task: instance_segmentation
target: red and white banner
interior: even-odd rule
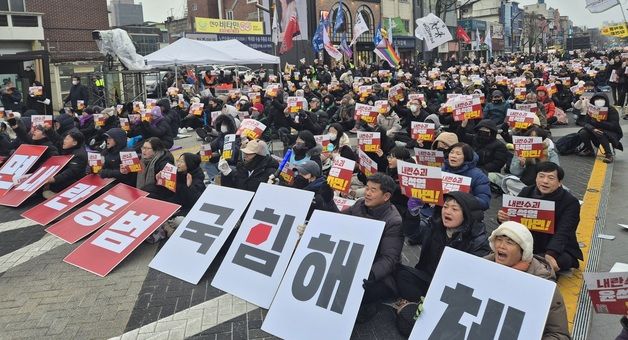
[[[608,117],[608,107],[598,107],[590,103],[589,102],[587,110],[587,114],[593,119],[599,122],[602,121],[606,121]]]
[[[511,128],[525,129],[532,125],[536,116],[536,114],[532,112],[519,110],[508,109],[506,117],[508,123]]]
[[[388,100],[392,100],[398,102],[403,100],[404,98],[404,89],[405,87],[403,83],[401,83],[391,87],[388,94]]]
[[[138,154],[134,151],[121,151],[120,153],[121,165],[125,167],[128,172],[139,172],[143,169]]]
[[[209,162],[212,156],[212,153],[211,144],[201,144],[200,150],[199,155],[200,153],[201,162]]]
[[[622,315],[628,315],[628,272],[585,272],[584,277],[589,295],[593,306],[597,313],[602,313]]]
[[[143,197],[128,205],[104,227],[78,247],[65,258],[64,262],[71,264],[102,277],[104,277],[120,263],[164,222],[178,210],[181,206],[159,200]]]
[[[374,106],[359,103],[355,103],[355,120],[358,121],[362,120],[368,124],[375,124],[379,113]]]
[[[440,90],[444,90],[445,88],[445,83],[447,83],[443,80],[434,80],[433,85],[434,85],[434,89],[438,91]]]
[[[412,121],[411,124],[411,138],[418,141],[423,141],[430,142],[434,140],[435,136],[435,124],[431,123],[427,123]]]
[[[343,211],[348,208],[352,206],[356,203],[356,200],[345,198],[338,196],[334,196],[333,200],[337,207],[339,211]]]
[[[95,174],[91,174],[84,177],[69,187],[49,199],[22,213],[21,216],[42,225],[46,225],[78,205],[95,194],[113,181],[113,179],[104,179]]]
[[[236,134],[241,136],[246,137],[251,140],[260,138],[266,128],[266,125],[254,119],[244,119],[241,123],[236,133]]]
[[[440,168],[434,167],[429,167],[398,160],[397,164],[400,188],[403,194],[411,198],[417,198],[426,203],[431,203],[441,205],[443,204],[442,172]]]
[[[517,110],[526,111],[531,112],[536,114],[538,111],[538,107],[537,103],[523,103],[519,104],[515,104],[516,111]]]
[[[31,124],[32,128],[36,127],[37,126],[42,126],[50,128],[52,128],[53,119],[53,115],[32,115],[31,118]]]
[[[374,105],[378,113],[387,113],[390,109],[390,105],[388,101],[389,100],[378,100],[376,101],[375,101]]]
[[[364,152],[362,150],[358,149],[357,151],[359,160],[358,165],[359,169],[364,175],[368,177],[374,174],[378,171],[378,166],[376,162],[372,159]]]
[[[526,158],[540,158],[545,146],[541,137],[514,136],[513,137],[513,142],[516,156]]]
[[[22,182],[0,198],[0,205],[16,207],[23,203],[26,199],[36,192],[40,188],[52,177],[56,175],[73,157],[73,155],[65,155],[63,156],[52,156],[45,162],[32,174],[26,180]]]
[[[177,172],[177,168],[174,164],[167,163],[161,171],[157,175],[157,180],[156,184],[165,187],[171,191],[176,192]]]
[[[100,196],[90,203],[82,207],[62,220],[47,228],[46,232],[58,237],[69,243],[74,243],[93,232],[112,219],[125,207],[141,197],[146,197],[148,193],[124,184],[120,183]]]
[[[195,116],[202,116],[204,105],[204,103],[193,103],[190,107],[189,112]]]
[[[92,172],[92,173],[96,174],[100,172],[103,166],[103,158],[101,154],[96,152],[88,152],[88,164]]]
[[[459,121],[477,119],[482,119],[482,108],[480,98],[469,96],[461,96],[453,101],[453,113],[454,121]]]
[[[471,189],[471,178],[466,176],[459,175],[442,171],[442,184],[443,194],[455,191],[459,191],[469,193]]]
[[[508,78],[504,76],[498,76],[500,75],[496,76],[495,77],[495,81],[497,85],[500,85],[507,86],[509,82],[509,80]]]
[[[331,152],[330,147],[329,148],[330,142],[329,135],[325,134],[326,135],[316,135],[314,136],[316,143],[322,146],[322,153],[327,153]]]
[[[421,102],[425,101],[425,95],[422,93],[413,93],[408,95],[408,101],[415,101],[413,100],[421,101]]]
[[[334,159],[332,167],[329,172],[327,178],[327,182],[332,189],[337,190],[341,192],[348,193],[350,189],[351,180],[355,166],[355,161],[342,157],[338,157]]]
[[[444,163],[444,151],[415,148],[415,159],[417,164],[426,166],[435,167],[441,168]]]
[[[503,195],[502,206],[502,210],[508,214],[510,220],[524,224],[530,231],[534,231],[551,234],[554,234],[555,226],[555,202],[543,200],[528,198],[517,197],[508,195]]]
[[[369,132],[357,131],[358,148],[365,152],[377,152],[381,147],[381,136],[380,132]]]
[[[145,109],[148,111],[150,111],[157,105],[157,101],[156,99],[148,98],[146,100],[146,105]]]
[[[292,96],[294,97],[288,97],[287,100],[287,104],[290,113],[297,113],[301,111],[299,110],[307,110],[307,106],[306,99],[303,97],[296,97]]]
[[[527,94],[526,92],[526,88],[524,87],[522,88],[518,87],[514,89],[514,91],[515,99],[523,101],[524,100],[525,100]]]
[[[526,86],[526,78],[524,77],[520,77],[512,79],[512,83],[515,87],[515,88],[519,87],[520,88],[525,88]]]
[[[9,159],[5,162],[0,170],[0,196],[4,195],[7,192],[13,187],[14,183],[13,178],[17,179],[29,171],[30,169],[45,152],[48,146],[41,146],[22,144],[18,148]]]
[[[103,114],[93,114],[93,118],[94,120],[95,126],[100,127],[104,127],[106,119],[105,115]]]

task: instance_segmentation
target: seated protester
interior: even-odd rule
[[[533,237],[529,230],[523,225],[519,223],[509,221],[503,223],[490,234],[489,241],[492,253],[484,258],[489,260],[532,275],[553,281],[556,281],[556,274],[545,258],[537,255],[533,255],[534,241]],[[553,340],[560,339],[567,340],[571,339],[569,332],[565,304],[559,289],[556,286],[545,325],[542,338],[544,340]]]
[[[292,148],[292,153],[290,158],[289,163],[293,165],[298,165],[308,160],[312,160],[320,167],[322,166],[321,155],[322,150],[322,146],[317,144],[312,133],[308,130],[304,130],[299,132],[298,136],[295,143]]]
[[[465,140],[468,144],[472,145],[473,149],[478,156],[477,167],[486,173],[490,173],[495,172],[499,173],[509,159],[509,153],[505,144],[498,140],[496,138],[498,131],[497,127],[492,120],[484,119],[475,126],[475,135],[465,134]]]
[[[215,131],[208,135],[205,135],[205,142],[209,142],[212,152],[212,156],[208,162],[202,164],[203,168],[207,174],[208,178],[213,179],[219,172],[217,168],[217,164],[223,151],[225,135],[231,134],[235,134],[237,130],[236,121],[231,115],[225,114],[219,114],[215,121]],[[239,155],[236,153],[233,158],[228,160],[229,164],[235,166]],[[203,129],[198,129],[197,132],[201,137],[200,131],[206,131]],[[210,126],[205,128],[211,128]]]
[[[150,111],[151,117],[151,121],[142,121],[139,125],[139,133],[142,137],[142,140],[145,141],[151,138],[155,138],[160,140],[165,149],[170,149],[174,144],[174,142],[168,122],[163,116],[160,107],[156,106]],[[138,146],[140,146],[144,143],[138,143]]]
[[[554,82],[557,92],[551,97],[554,102],[556,107],[560,108],[565,111],[572,108],[572,102],[573,96],[571,90],[563,85],[562,80],[558,79]]]
[[[101,178],[114,178],[120,182],[134,187],[136,183],[136,173],[122,173],[120,169],[121,162],[120,153],[122,151],[132,151],[131,149],[127,149],[127,135],[125,131],[119,128],[115,128],[107,131],[104,135],[106,139],[106,146],[101,153],[103,160],[103,166],[99,173]]]
[[[63,113],[53,118],[54,131],[51,131],[49,138],[55,145],[58,149],[62,148],[64,138],[67,133],[72,130],[78,131],[73,117],[68,114]]]
[[[591,98],[596,92],[595,87],[595,83],[592,81],[583,82],[585,81],[580,81],[578,85],[584,84],[584,94],[574,96],[572,105],[573,107],[573,113],[575,117],[576,121],[576,125],[584,126],[587,115],[587,108]]]
[[[410,230],[415,229],[410,226],[414,223],[418,223],[418,219],[408,213],[408,197],[403,194],[399,185],[399,180],[397,167],[397,163],[399,160],[411,163],[415,163],[415,160],[411,156],[409,150],[403,147],[395,146],[389,153],[387,157],[388,162],[388,166],[386,170],[386,174],[393,178],[397,186],[391,197],[390,201],[396,208],[402,218],[402,223],[404,236],[410,236]]]
[[[355,127],[356,123],[354,115],[355,115],[355,102],[351,94],[345,94],[340,101],[340,104],[335,114],[332,119],[333,123],[334,122],[340,123],[343,128],[343,131],[349,131]]]
[[[377,126],[381,128],[389,138],[395,138],[396,134],[402,131],[402,127],[400,123],[400,119],[396,112],[394,112],[392,108],[383,113],[379,113],[376,120]]]
[[[419,262],[413,267],[401,266],[396,274],[396,280],[399,296],[404,299],[415,302],[419,301],[420,297],[425,296],[444,250],[446,246],[477,256],[485,256],[490,253],[488,239],[483,222],[483,211],[477,199],[470,194],[462,192],[450,192],[444,195],[444,206],[436,209],[427,232],[423,236],[421,251]]]
[[[35,126],[30,133],[26,133],[26,128],[21,121],[20,123],[14,118],[9,118],[7,121],[15,133],[18,140],[23,144],[27,144],[43,146],[47,146],[47,149],[31,168],[31,173],[37,169],[47,160],[52,156],[55,156],[59,154],[57,147],[52,142],[48,136],[53,133],[52,128],[39,125]]]
[[[177,176],[176,191],[174,197],[172,197],[171,202],[181,205],[181,210],[176,214],[180,216],[186,216],[191,209],[198,200],[206,188],[204,181],[205,176],[200,166],[201,160],[199,155],[191,153],[183,153],[177,160],[176,164],[177,168]]]
[[[99,114],[103,110],[97,106],[87,106],[81,113],[79,117],[79,121],[78,128],[85,138],[88,142],[97,132],[95,127],[94,114]]]
[[[323,129],[319,124],[316,114],[310,111],[301,110],[296,114],[289,120],[290,127],[298,131],[309,131],[313,134],[318,135],[322,133]]]
[[[333,199],[334,197],[334,192],[327,183],[325,176],[322,176],[321,168],[317,163],[311,160],[307,160],[294,168],[296,174],[294,180],[292,187],[309,191],[314,192],[315,195],[306,218],[308,220],[314,210],[320,210],[334,212],[339,212],[339,211]]]
[[[334,96],[330,94],[328,94],[323,97],[323,101],[321,106],[321,110],[322,110],[326,113],[328,118],[328,122],[330,122],[332,117],[334,116],[337,110],[337,108]]]
[[[548,126],[549,127],[557,122],[557,117],[555,117],[555,111],[556,107],[553,101],[549,96],[547,90],[545,86],[538,86],[536,89],[537,97],[540,103],[542,103],[544,107]]]
[[[137,173],[136,183],[135,187],[149,193],[148,197],[162,200],[169,201],[174,194],[168,189],[162,186],[156,184],[156,175],[164,168],[167,163],[174,164],[174,159],[169,150],[165,149],[164,145],[160,139],[156,137],[151,137],[144,141],[141,147],[142,152],[140,161],[143,169]],[[126,168],[121,166],[120,171],[123,175],[128,173]]]
[[[514,128],[508,131],[508,128],[504,128],[500,134],[500,135],[506,143],[512,143],[513,141],[512,136],[522,136],[526,134],[530,128],[534,127],[538,127],[546,129],[547,125],[544,114],[544,107],[541,103],[537,103],[537,111],[533,121],[532,125],[525,129],[519,128]],[[526,103],[532,103],[536,102],[536,94],[531,93],[526,96]],[[509,124],[505,123],[505,127]]]
[[[0,121],[0,156],[6,157],[10,156],[11,146],[11,139],[8,133],[9,127],[8,123],[3,121]]]
[[[580,218],[580,204],[577,198],[562,187],[562,181],[564,177],[564,170],[558,165],[551,162],[545,162],[537,165],[536,185],[526,187],[519,193],[518,197],[532,198],[551,201],[555,202],[555,211],[554,234],[531,231],[534,239],[534,254],[544,255],[554,271],[563,271],[579,267],[579,260],[583,260],[583,255],[577,240],[576,231]],[[505,212],[499,209],[497,218],[500,223],[508,221],[510,216]]]
[[[181,127],[186,128],[196,129],[202,127],[204,124],[203,119],[203,115],[197,116],[191,111],[187,112],[184,118],[180,119],[180,123]],[[191,105],[199,103],[202,101],[197,97],[193,97],[190,101],[190,106],[188,110],[193,106]],[[172,118],[167,118],[164,116],[169,123],[172,121]],[[172,134],[172,130],[170,133]],[[178,127],[177,130],[178,133]],[[161,105],[160,108],[161,110]]]
[[[579,155],[584,156],[590,156],[594,155],[592,144],[598,147],[600,146],[603,148],[605,157],[603,161],[606,163],[612,163],[614,159],[613,150],[611,146],[623,151],[623,145],[619,142],[623,135],[622,129],[619,123],[619,114],[615,107],[609,104],[608,97],[603,93],[598,93],[591,98],[591,102],[598,108],[605,108],[609,111],[605,120],[597,120],[587,115],[584,121],[585,123],[584,128],[579,131],[578,134],[584,144],[584,148],[580,151]]]
[[[431,146],[431,150],[436,150],[446,152],[450,149],[450,147],[458,143],[459,143],[458,137],[455,133],[449,132],[440,132],[436,137]],[[445,154],[445,158],[447,158],[447,154]]]
[[[313,97],[309,103],[309,111],[315,119],[316,125],[314,125],[314,129],[318,124],[318,129],[309,130],[314,134],[318,135],[322,134],[327,127],[330,121],[331,116],[327,112],[321,108],[321,100],[317,97]]]
[[[487,103],[484,107],[483,112],[483,118],[491,120],[496,126],[501,126],[504,121],[506,117],[507,109],[510,108],[510,104],[505,100],[503,92],[499,90],[494,90],[491,95],[491,102]]]
[[[243,156],[243,160],[239,162],[235,167],[229,165],[225,159],[221,158],[218,164],[218,170],[221,172],[220,183],[225,186],[255,192],[261,183],[267,182],[270,176],[274,174],[278,168],[279,164],[269,153],[268,148],[265,142],[257,139],[247,142],[244,148],[240,150]]]
[[[72,159],[65,165],[61,171],[54,176],[48,179],[47,184],[49,185],[47,190],[44,190],[43,195],[46,199],[63,190],[85,176],[87,172],[88,159],[84,144],[84,137],[80,131],[69,131],[64,138],[62,148],[60,151],[60,155],[73,155]]]
[[[157,102],[157,106],[159,106],[161,110],[162,114],[166,120],[170,129],[170,133],[172,138],[176,138],[178,134],[178,130],[181,123],[181,119],[176,109],[171,107],[171,102],[167,99],[162,99]],[[204,104],[207,106],[207,103]]]
[[[283,97],[283,92],[279,91],[278,96],[270,96],[270,94],[266,94],[264,103],[266,120],[265,125],[273,130],[272,131],[278,135],[279,138],[283,143],[285,149],[290,144],[289,136],[290,134],[290,122],[291,118],[289,113],[286,110],[287,106],[284,102]]]

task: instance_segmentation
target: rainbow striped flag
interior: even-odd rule
[[[388,62],[391,67],[398,67],[400,63],[400,59],[390,43],[388,39],[382,39],[375,48],[374,51],[375,54],[382,59]]]

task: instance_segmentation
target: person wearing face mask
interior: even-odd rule
[[[103,160],[103,166],[99,173],[101,178],[113,178],[122,183],[132,186],[134,186],[136,182],[136,173],[131,173],[123,174],[120,170],[121,161],[120,156],[120,151],[130,151],[132,150],[127,148],[127,135],[125,131],[119,128],[112,128],[114,129],[107,130],[104,136],[106,140],[106,146],[101,153]]]
[[[553,100],[549,97],[548,92],[546,87],[541,85],[536,88],[537,98],[540,103],[542,103],[545,109],[547,122],[549,127],[556,123],[559,120],[555,116],[556,105],[555,105]]]
[[[585,81],[580,81],[578,85],[584,85],[584,92],[580,95],[575,95],[573,105],[573,113],[575,117],[576,121],[576,125],[580,126],[584,126],[587,114],[587,107],[589,102],[591,98],[595,93],[595,83],[592,81],[583,82]]]
[[[235,166],[230,166],[226,160],[221,158],[218,164],[218,169],[221,173],[220,184],[225,186],[255,192],[261,183],[268,182],[270,176],[274,174],[277,170],[280,164],[269,155],[267,144],[263,141],[257,139],[249,141],[244,148],[240,150],[244,158]]]
[[[494,122],[495,126],[501,126],[505,119],[507,111],[510,107],[510,104],[504,100],[504,95],[502,91],[498,90],[494,90],[491,95],[491,102],[486,104],[483,111],[483,115],[484,119],[489,119]]]
[[[82,133],[78,131],[71,131],[63,138],[62,148],[60,152],[61,155],[73,155],[73,158],[65,165],[61,171],[54,176],[49,178],[47,182],[47,189],[44,190],[43,195],[46,199],[63,190],[85,176],[88,164],[87,153],[84,147],[84,141],[85,139]]]
[[[330,94],[328,94],[324,96],[323,101],[321,107],[321,109],[327,113],[328,117],[332,117],[336,114],[337,108],[334,96]]]
[[[86,107],[89,103],[89,92],[87,87],[81,84],[81,80],[79,76],[72,76],[72,85],[70,88],[68,96],[64,100],[64,105],[70,102],[73,109],[78,111],[77,102],[79,100],[83,100]]]
[[[577,132],[584,144],[584,148],[580,151],[579,155],[584,156],[590,156],[594,155],[592,144],[596,146],[601,146],[604,151],[604,162],[608,163],[612,163],[614,159],[613,152],[611,145],[615,148],[623,151],[623,146],[620,141],[623,136],[623,132],[619,123],[619,114],[615,107],[609,104],[608,97],[603,93],[598,93],[593,96],[590,102],[598,108],[607,108],[607,113],[606,117],[596,118],[586,115],[584,128]]]
[[[486,173],[496,172],[500,173],[503,167],[509,159],[509,154],[505,144],[500,141],[496,138],[498,131],[497,127],[493,121],[488,119],[482,119],[474,128],[475,135],[465,134],[464,141],[468,144],[472,145],[473,149],[478,156],[477,167]]]
[[[325,165],[323,168],[326,170],[330,168],[332,159],[339,156],[353,160],[357,159],[355,152],[351,149],[350,139],[342,127],[340,123],[332,123],[329,127],[327,133],[330,140],[328,147],[327,153],[323,153],[321,157],[322,160]]]
[[[206,188],[204,181],[205,176],[202,169],[200,168],[201,160],[199,155],[191,153],[184,153],[176,160],[177,172],[177,180],[175,196],[169,201],[181,205],[181,210],[175,215],[180,216],[186,216],[191,209],[202,194]]]
[[[309,130],[304,130],[299,133],[295,143],[292,147],[292,153],[289,162],[290,164],[297,165],[306,161],[311,160],[313,161],[321,167],[322,161],[321,159],[322,147],[315,142],[314,135]]]
[[[339,212],[339,211],[333,199],[334,197],[334,193],[327,183],[326,177],[322,175],[320,166],[313,161],[309,160],[302,163],[294,168],[295,174],[294,180],[292,187],[308,191],[314,192],[315,195],[306,218],[307,221],[315,209],[332,212]]]
[[[557,92],[551,97],[557,107],[563,109],[561,110],[566,111],[571,108],[572,108],[572,104],[573,96],[570,90],[563,85],[562,81],[556,79],[555,84]]]

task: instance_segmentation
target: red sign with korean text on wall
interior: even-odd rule
[[[551,234],[554,234],[555,226],[555,202],[543,200],[503,195],[502,210],[508,214],[509,220],[521,223],[527,227],[530,231],[534,231]]]
[[[14,177],[18,178],[28,172],[29,170],[45,152],[48,146],[41,146],[22,144],[18,148],[9,159],[5,162],[0,170],[0,197],[6,193],[13,187],[14,183],[13,181]]]

